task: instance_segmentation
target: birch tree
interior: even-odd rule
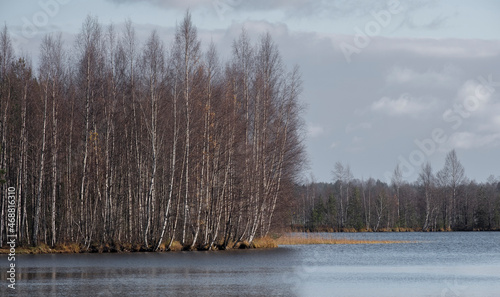
[[[194,73],[199,65],[200,59],[200,42],[197,36],[197,31],[192,22],[190,13],[188,10],[181,24],[177,29],[175,39],[174,50],[180,53],[178,56],[182,59],[177,71],[180,72],[182,79],[182,86],[184,106],[185,121],[184,166],[184,190],[183,213],[183,222],[182,229],[181,244],[185,245],[187,240],[186,234],[190,212],[189,214],[190,182],[190,164],[191,142],[191,112],[192,91],[194,84],[193,79]]]
[[[14,57],[14,53],[10,36],[6,24],[0,32],[0,95],[1,121],[0,130],[1,128],[0,159],[0,168],[5,169],[7,164],[7,155],[6,151],[7,147],[7,133],[8,121],[7,123],[11,101],[11,67]],[[5,195],[2,195],[0,202],[0,210],[2,218],[6,215],[6,202]],[[4,226],[5,221],[3,219],[0,223],[0,247],[3,243],[3,237],[5,225]],[[4,184],[0,187],[3,194],[7,191]]]
[[[400,221],[400,192],[403,181],[403,178],[401,170],[398,164],[394,170],[391,180],[392,185],[395,190],[395,192],[397,203],[397,217],[396,221],[399,225]]]
[[[81,33],[77,36],[77,48],[79,56],[79,83],[84,102],[84,121],[83,138],[84,136],[83,149],[82,168],[80,186],[80,218],[79,223],[80,233],[84,239],[85,245],[89,247],[91,237],[92,201],[89,200],[88,175],[89,159],[89,155],[97,137],[94,116],[93,110],[95,98],[97,94],[99,81],[98,82],[99,69],[103,69],[102,52],[102,42],[101,27],[96,18],[88,16],[84,22]]]
[[[437,177],[445,188],[449,190],[446,196],[445,207],[445,224],[448,230],[452,228],[450,227],[456,223],[456,215],[458,192],[459,186],[463,184],[465,180],[465,172],[464,168],[458,158],[455,150],[451,150],[446,156],[445,161],[444,168],[437,173]]]
[[[150,120],[146,125],[148,129],[151,143],[151,167],[150,178],[146,209],[147,209],[146,227],[144,229],[144,243],[145,247],[149,246],[150,229],[152,222],[152,214],[154,214],[154,208],[156,201],[156,179],[158,168],[159,152],[158,147],[159,143],[158,126],[158,117],[160,101],[162,94],[162,85],[164,81],[163,77],[165,73],[164,49],[155,30],[153,32],[147,42],[142,60],[144,69],[144,79],[147,84],[150,109]]]
[[[421,171],[419,175],[419,182],[423,189],[424,196],[425,202],[425,217],[423,227],[422,229],[425,231],[428,231],[430,227],[433,211],[431,208],[432,196],[433,189],[435,181],[435,178],[432,172],[432,168],[430,164],[426,163],[427,164],[423,165]]]

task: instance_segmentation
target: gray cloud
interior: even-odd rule
[[[370,1],[362,0],[333,0],[329,1],[323,0],[318,1],[312,0],[255,0],[251,1],[237,0],[192,0],[188,1],[180,0],[106,0],[119,4],[127,4],[140,2],[147,3],[166,9],[197,9],[211,7],[236,11],[261,11],[278,10],[282,11],[289,17],[294,17],[298,18],[307,17],[326,17],[331,18],[360,17],[368,15],[373,11],[378,11],[383,9],[387,9],[388,5],[402,5],[406,14],[411,15],[415,12],[424,8],[435,7],[438,0],[416,0],[412,1],[386,0],[374,0]],[[438,17],[436,21],[432,21],[431,24],[440,23],[446,18]],[[411,22],[412,26],[416,25]]]
[[[215,1],[209,0],[192,0],[188,1],[180,0],[106,0],[118,4],[126,4],[142,2],[145,3],[149,3],[156,6],[167,9],[185,9],[189,8],[194,9],[210,5]]]
[[[435,103],[431,100],[425,100],[422,98],[416,98],[407,93],[405,93],[396,98],[384,97],[372,103],[371,106],[372,111],[376,112],[380,112],[386,114],[390,116],[405,116],[418,117],[427,112],[435,107]]]

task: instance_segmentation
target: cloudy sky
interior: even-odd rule
[[[114,24],[120,28],[126,18],[131,18],[142,41],[155,28],[166,42],[171,42],[175,27],[189,7],[204,45],[212,40],[217,44],[222,57],[228,59],[232,40],[245,28],[254,40],[267,30],[279,45],[285,62],[291,67],[296,63],[302,69],[304,91],[301,99],[308,109],[304,114],[306,140],[310,169],[305,175],[314,177],[316,181],[331,181],[334,164],[338,161],[349,165],[355,177],[385,179],[399,163],[407,180],[415,181],[422,162],[431,162],[435,171],[442,168],[446,153],[452,149],[456,150],[469,178],[484,182],[491,174],[500,177],[500,1],[492,0],[467,1],[463,0],[374,1],[370,0],[258,0],[254,1],[232,0],[85,0],[2,1],[0,5],[0,21],[7,24],[15,42],[16,52],[31,56],[36,64],[38,44],[45,33],[62,31],[68,50],[87,15],[97,16],[102,24]]]

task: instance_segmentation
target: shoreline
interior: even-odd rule
[[[16,255],[29,254],[96,254],[119,253],[162,253],[188,251],[196,252],[197,251],[224,251],[237,250],[268,249],[277,248],[283,245],[300,245],[323,244],[384,244],[407,243],[415,243],[412,241],[398,241],[376,240],[361,240],[344,238],[340,239],[334,239],[323,236],[318,233],[305,233],[307,236],[296,236],[284,235],[274,239],[269,237],[255,239],[251,244],[245,241],[230,245],[224,248],[216,247],[210,250],[202,248],[188,249],[183,247],[176,241],[168,251],[164,246],[157,250],[147,249],[140,245],[122,244],[124,245],[92,245],[87,249],[77,244],[56,245],[54,248],[43,244],[36,246],[20,246],[16,247]],[[10,248],[0,248],[0,255],[9,255]]]
[[[165,253],[169,252],[196,251],[218,251],[233,250],[252,249],[277,248],[278,246],[275,240],[268,237],[266,238],[257,238],[250,244],[246,241],[239,242],[235,243],[231,242],[228,246],[217,245],[210,249],[203,247],[199,247],[191,249],[188,246],[184,247],[178,241],[174,241],[169,249],[167,249],[166,244],[161,244],[159,250],[154,250],[154,248],[147,248],[140,244],[132,244],[128,243],[122,244],[114,244],[110,243],[104,244],[93,244],[86,248],[85,246],[75,243],[58,244],[54,247],[51,247],[45,244],[41,244],[36,246],[16,246],[15,251],[16,255],[29,254],[96,254],[119,253]],[[9,247],[3,246],[5,247],[0,248],[0,255],[7,255],[11,252]]]
[[[364,229],[359,230],[352,228],[345,228],[338,230],[331,228],[324,227],[320,227],[316,229],[312,229],[304,228],[303,229],[297,228],[292,228],[291,233],[353,233],[409,233],[413,232],[430,233],[453,232],[499,232],[500,229],[475,229],[459,230],[445,229],[429,230],[425,231],[421,229],[403,228],[389,228],[391,229],[384,228],[378,229],[380,230]]]
[[[171,248],[167,250],[164,243],[158,250],[148,249],[139,244],[111,244],[91,245],[88,249],[76,243],[60,244],[53,247],[43,244],[36,246],[16,246],[16,254],[85,254],[130,253],[160,253],[190,251],[222,251],[252,249],[262,249],[277,248],[283,245],[300,245],[323,244],[399,244],[416,243],[416,241],[369,240],[363,240],[344,238],[336,239],[320,235],[325,233],[329,234],[370,233],[416,233],[467,232],[498,232],[499,230],[478,230],[456,231],[417,231],[413,230],[399,231],[380,231],[371,231],[318,231],[314,232],[306,231],[291,231],[279,237],[273,238],[269,237],[259,238],[255,239],[251,244],[245,241],[231,244],[224,248],[217,246],[210,250],[206,248],[197,248],[191,249],[183,248],[177,240],[172,244]],[[8,255],[10,251],[6,246],[0,249],[0,255]],[[290,236],[289,233],[303,233],[303,236]]]

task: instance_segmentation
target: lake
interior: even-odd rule
[[[1,296],[437,296],[459,297],[474,296],[500,296],[500,232],[454,232],[450,233],[338,233],[325,235],[339,238],[416,241],[416,243],[398,244],[281,246],[276,249],[223,251],[219,252],[181,252],[159,253],[23,255],[16,256],[17,277],[17,295],[8,290],[5,274],[7,260],[5,255],[1,256],[2,278]]]

